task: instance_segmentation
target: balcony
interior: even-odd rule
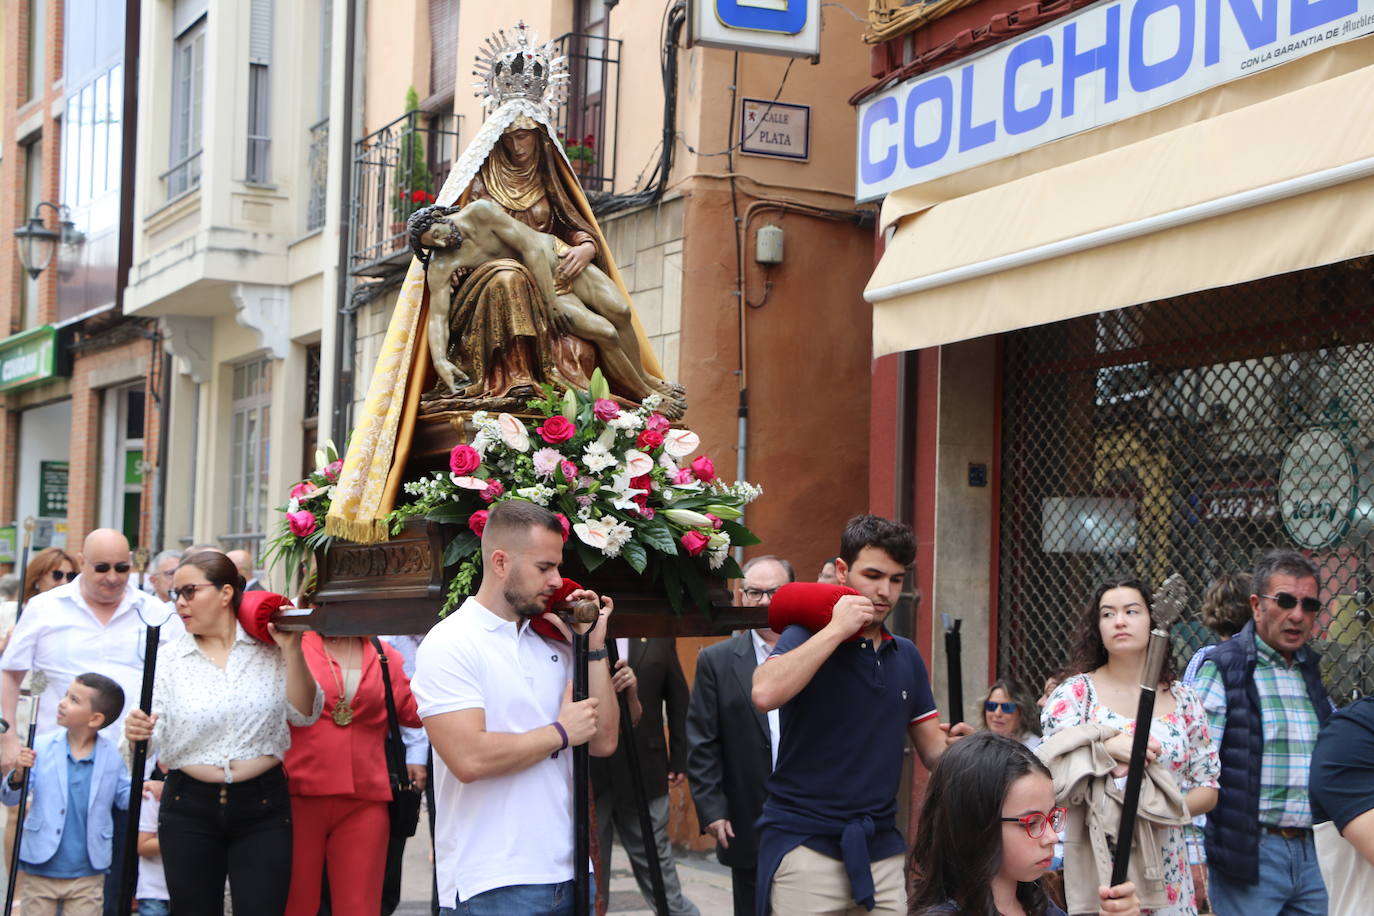
[[[459,134],[457,119],[452,115],[431,115],[413,110],[355,143],[350,271],[354,276],[385,277],[404,270],[412,257],[406,234],[406,221],[412,212],[432,202],[448,175],[456,155]]]
[[[570,77],[568,101],[559,108],[557,126],[584,189],[589,192],[611,192],[614,186],[620,80],[621,41],[594,34],[568,33],[556,39],[558,53],[567,57]]]

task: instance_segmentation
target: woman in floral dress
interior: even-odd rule
[[[1041,714],[1044,738],[1081,724],[1100,724],[1118,730],[1103,746],[1120,763],[1114,775],[1124,776],[1129,762],[1139,696],[1139,682],[1149,640],[1151,595],[1148,586],[1134,579],[1118,579],[1103,584],[1095,593],[1084,614],[1068,670],[1078,672],[1055,688]],[[1174,679],[1171,660],[1166,657],[1150,726],[1150,760],[1160,759],[1175,776],[1192,815],[1205,813],[1216,805],[1220,764],[1201,702],[1193,691]],[[1164,882],[1171,905],[1152,911],[1156,916],[1196,916],[1198,911],[1182,827],[1160,828],[1163,838]]]

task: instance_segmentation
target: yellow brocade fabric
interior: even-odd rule
[[[324,525],[327,534],[360,543],[373,543],[388,539],[385,519],[395,504],[417,417],[422,386],[431,362],[424,328],[427,308],[425,271],[418,260],[413,259],[402,286],[367,389],[367,393],[346,450],[342,471],[333,489],[331,506]],[[584,194],[563,157],[555,154],[550,165],[558,183],[547,190],[559,196],[589,228],[599,252],[599,263],[629,301],[628,293]],[[643,367],[658,378],[664,375],[636,312],[632,320],[640,345]],[[445,188],[439,199],[450,206],[466,188]],[[486,181],[487,165],[497,157],[498,144],[484,163],[480,177]],[[555,142],[551,136],[542,137],[546,150]]]

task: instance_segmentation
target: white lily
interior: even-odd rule
[[[685,509],[665,509],[661,512],[670,520],[681,526],[692,528],[711,528],[713,524],[711,520],[701,513]]]

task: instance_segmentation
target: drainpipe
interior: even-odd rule
[[[338,165],[340,170],[339,195],[339,237],[338,242],[334,362],[335,370],[333,408],[330,428],[333,441],[342,449],[350,432],[351,404],[353,393],[353,361],[351,352],[345,349],[345,341],[351,341],[355,315],[349,301],[351,246],[351,228],[353,224],[352,189],[354,94],[354,80],[356,45],[357,0],[345,0],[345,26],[343,90],[343,111],[340,128],[344,136]]]

